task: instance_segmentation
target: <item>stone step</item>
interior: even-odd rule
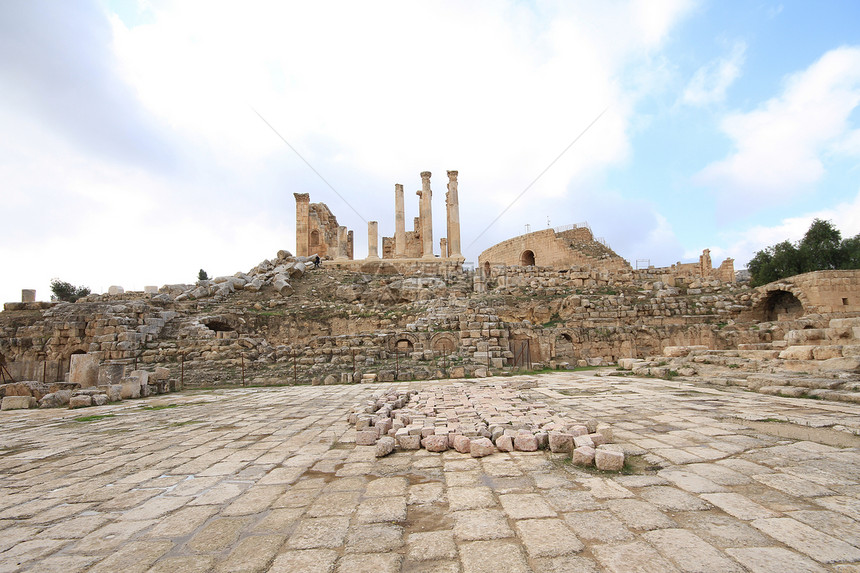
[[[738,355],[739,357],[748,359],[757,360],[775,359],[779,357],[781,351],[773,349],[760,349],[740,350],[739,348]]]
[[[796,387],[810,389],[833,389],[840,388],[846,381],[843,379],[803,376],[799,376],[795,377],[777,374],[752,374],[747,377],[746,384],[750,389],[757,390],[763,387]]]
[[[794,386],[767,386],[759,388],[758,392],[764,394],[791,397],[820,399],[852,403],[860,403],[860,392],[838,390],[818,389],[810,389]]]
[[[739,351],[752,350],[771,350],[774,348],[772,343],[751,343],[747,344],[739,344],[737,348]]]

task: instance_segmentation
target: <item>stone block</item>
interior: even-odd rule
[[[598,448],[595,453],[595,464],[598,469],[606,471],[619,471],[623,468],[624,460],[624,456],[623,452],[606,449]]]
[[[529,432],[519,432],[514,439],[514,446],[517,451],[538,451],[538,441],[537,437]]]
[[[570,453],[573,449],[573,437],[571,434],[552,431],[548,435],[548,443],[550,450],[554,453]]]
[[[813,349],[813,358],[816,360],[825,360],[833,358],[841,358],[843,355],[842,346],[838,345],[829,345],[827,346],[818,346]]]
[[[109,295],[113,295],[124,294],[124,288],[121,286],[115,285],[113,285],[109,287],[108,292]]]
[[[22,303],[26,303],[35,302],[36,298],[36,289],[22,289]]]
[[[99,356],[96,354],[72,354],[70,357],[69,382],[79,384],[81,388],[92,387],[98,385],[99,375]]]
[[[499,451],[506,452],[510,452],[514,450],[513,438],[509,435],[503,434],[498,437],[495,442],[496,447]]]
[[[455,435],[452,442],[453,448],[457,451],[461,453],[470,453],[470,446],[471,440],[467,437],[463,435]]]
[[[574,465],[589,466],[593,464],[595,457],[595,452],[594,448],[583,446],[584,447],[575,448],[572,453],[572,462]]]
[[[78,396],[71,396],[69,403],[69,408],[72,409],[84,407],[88,407],[93,405],[92,396],[86,395],[82,395]]]
[[[97,406],[101,406],[107,404],[109,400],[107,394],[96,394],[91,397],[92,405]]]
[[[168,380],[170,372],[168,368],[164,367],[155,367],[155,371],[153,376],[155,380]]]
[[[448,435],[431,435],[421,439],[421,445],[427,450],[433,452],[442,452],[448,449]]]
[[[120,389],[121,399],[141,398],[141,387],[136,378],[124,378],[120,385]]]
[[[596,429],[596,432],[602,435],[605,443],[612,443],[614,438],[613,433],[612,427],[610,425],[603,423],[599,423]]]
[[[587,435],[587,437],[591,439],[595,447],[602,445],[607,443],[603,435],[599,433],[595,432]]]
[[[396,436],[397,446],[399,449],[406,450],[415,450],[420,449],[421,443],[421,439],[420,435],[415,435],[405,434],[403,435]]]
[[[31,396],[7,396],[2,398],[2,402],[0,402],[0,410],[27,409],[37,407],[37,400]]]
[[[126,364],[121,362],[111,361],[101,363],[98,368],[97,386],[106,386],[112,384],[117,384],[121,383],[125,373]]]
[[[122,400],[122,385],[118,384],[110,385],[105,388],[105,392],[108,400],[114,402]]]
[[[817,346],[806,345],[804,346],[791,346],[780,352],[779,358],[785,360],[814,360],[813,351]]]
[[[376,444],[375,457],[383,457],[393,452],[395,445],[395,440],[393,437],[385,436],[379,438]]]
[[[377,440],[377,433],[375,429],[370,429],[366,430],[357,431],[355,435],[355,445],[366,445],[370,446],[375,444]]]
[[[575,436],[573,438],[574,448],[583,447],[590,447],[594,449],[595,445],[589,434],[585,434],[587,435]]]
[[[493,444],[489,439],[490,438],[481,438],[470,440],[470,454],[472,457],[479,458],[489,455],[495,452],[495,448]]]

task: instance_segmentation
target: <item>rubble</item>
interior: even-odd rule
[[[573,454],[574,464],[592,465],[599,456],[601,466],[615,471],[623,465],[624,455],[621,451],[606,449],[608,453],[597,456],[612,439],[612,428],[607,424],[592,420],[577,422],[549,409],[546,404],[530,402],[521,391],[502,383],[453,384],[419,390],[393,390],[380,393],[354,406],[348,415],[348,422],[355,425],[355,445],[377,446],[377,458],[386,455],[393,449],[408,450],[423,448],[430,452],[443,452],[450,449],[476,457],[482,457],[496,452],[531,452],[548,447],[552,452]]]

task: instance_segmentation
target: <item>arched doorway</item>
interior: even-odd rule
[[[310,239],[309,246],[312,250],[313,249],[320,245],[319,244],[319,231],[317,230],[313,230],[310,235]]]
[[[558,360],[570,360],[574,358],[575,351],[572,337],[566,333],[561,333],[555,337],[555,358]]]
[[[525,250],[521,256],[521,266],[535,266],[535,255],[533,251],[529,250]]]
[[[802,316],[804,312],[803,307],[799,299],[792,292],[781,290],[775,290],[768,293],[767,297],[764,302],[764,321],[773,321],[790,320]]]
[[[413,343],[409,340],[404,338],[399,340],[395,343],[395,347],[398,353],[412,353],[414,349]]]

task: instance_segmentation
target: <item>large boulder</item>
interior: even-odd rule
[[[39,408],[52,408],[63,407],[68,405],[71,397],[72,391],[68,390],[61,390],[45,395],[39,402]]]

